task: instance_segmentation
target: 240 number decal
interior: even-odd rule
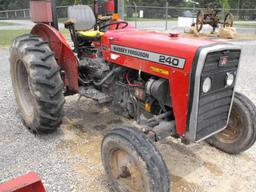
[[[179,66],[179,59],[166,56],[161,55],[159,58],[159,62],[167,65],[178,66]]]

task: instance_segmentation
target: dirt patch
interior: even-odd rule
[[[232,156],[221,152],[203,142],[198,144],[184,145],[178,140],[172,138],[168,138],[157,144],[157,146],[164,158],[170,174],[171,180],[172,192],[232,192],[236,191],[251,192],[252,187],[256,187],[256,183],[254,177],[256,170],[256,162],[253,150],[238,156]],[[67,102],[65,107],[66,117],[61,128],[62,132],[61,142],[58,146],[58,150],[65,152],[70,165],[76,174],[76,178],[77,182],[74,191],[107,192],[112,191],[107,182],[101,160],[101,154],[100,149],[103,136],[107,131],[113,128],[124,124],[132,126],[134,122],[128,120],[113,113],[107,107],[95,105],[94,101],[83,99],[77,104],[77,96],[67,97]]]
[[[199,186],[194,183],[189,182],[182,178],[183,177],[174,176],[176,175],[171,175],[172,183],[172,191],[177,192],[204,192],[204,190]]]
[[[73,170],[77,173],[78,181],[76,186],[75,191],[88,191],[92,192],[105,191],[112,191],[110,187],[107,183],[101,160],[101,143],[103,136],[107,131],[124,123],[125,123],[125,120],[110,111],[107,107],[101,106],[97,106],[93,101],[82,98],[78,103],[78,96],[67,97],[66,116],[62,125],[61,128],[63,136],[62,137],[62,142],[58,145],[58,149],[62,151],[67,151],[71,158],[76,157],[82,160],[80,161],[76,161],[72,165]]]
[[[209,33],[202,33],[204,32],[197,34],[185,33],[181,35],[184,37],[189,37],[207,39],[217,39],[221,41],[221,40],[225,40],[225,41],[229,39],[220,38],[217,33],[213,34]],[[256,35],[250,34],[238,34],[231,40],[256,40]]]
[[[210,172],[216,176],[220,176],[223,175],[223,171],[216,165],[212,163],[208,162],[205,162],[204,165]]]
[[[102,136],[97,135],[93,135],[88,132],[84,132],[83,127],[77,127],[75,122],[71,121],[69,125],[65,122],[63,126],[62,125],[63,131],[63,137],[62,142],[58,145],[58,149],[61,150],[68,151],[69,156],[74,157],[79,157],[83,161],[76,161],[72,164],[72,168],[77,174],[81,181],[77,183],[74,191],[82,191],[85,189],[90,189],[90,191],[95,192],[101,191],[101,186],[94,184],[98,182],[104,183],[105,177],[104,172],[102,166],[100,152],[100,148]]]

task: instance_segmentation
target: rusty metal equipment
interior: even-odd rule
[[[218,15],[221,11],[217,8],[210,5],[209,5],[208,9],[204,12],[204,10],[199,10],[197,14],[196,22],[191,25],[194,26],[195,26],[197,31],[199,32],[202,30],[203,26],[204,25],[208,24],[209,25],[213,28],[212,33],[214,33],[216,29],[217,28],[221,25],[224,27],[231,27],[233,26],[234,18],[233,14],[231,13],[230,12],[225,15],[225,18],[223,22],[220,19]]]

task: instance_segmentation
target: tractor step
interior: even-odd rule
[[[92,87],[88,87],[90,88],[82,88],[80,91],[80,95],[85,97],[88,98],[92,99],[96,101],[100,104],[102,104],[107,103],[112,101],[112,97]]]

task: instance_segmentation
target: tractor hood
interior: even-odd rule
[[[212,127],[208,126],[208,121],[204,119],[204,113],[198,113],[200,106],[206,106],[199,103],[202,96],[201,88],[201,79],[211,74],[211,78],[212,89],[217,90],[227,90],[224,94],[231,94],[226,97],[231,98],[232,91],[228,91],[229,87],[225,87],[225,82],[227,70],[231,73],[235,74],[238,66],[240,55],[240,49],[233,45],[226,43],[218,43],[215,41],[211,41],[194,38],[190,38],[178,37],[173,34],[166,34],[135,30],[120,30],[116,31],[110,31],[104,34],[102,38],[102,50],[104,58],[108,61],[124,67],[131,68],[144,73],[169,80],[170,94],[171,102],[175,118],[176,128],[176,132],[180,135],[185,136],[191,141],[199,141],[212,134],[216,131],[215,124],[219,119],[228,118],[214,109],[212,115],[208,113],[209,117],[213,118]],[[218,98],[224,97],[214,93],[221,93],[222,96],[224,92],[212,91],[211,94],[207,94],[211,100],[202,100],[202,102],[211,102]],[[221,121],[221,125],[217,128],[223,128],[226,121]],[[228,105],[225,109],[225,114],[228,114]],[[203,127],[208,129],[201,129]]]
[[[208,49],[213,51],[218,50],[220,46],[222,50],[226,50],[228,44],[219,43],[211,41],[195,38],[185,38],[181,36],[178,37],[174,35],[130,29],[123,29],[125,30],[109,31],[102,36],[102,51],[104,59],[109,62],[125,67],[149,74],[155,76],[169,80],[171,101],[176,121],[176,132],[180,135],[184,135],[189,127],[188,126],[189,121],[193,97],[193,91],[195,88],[194,82],[199,60],[201,67],[204,62],[205,56],[202,56],[202,52],[206,53]],[[200,81],[200,73],[197,74],[197,80]],[[192,100],[188,101],[190,97]]]
[[[169,66],[172,67],[189,71],[191,67],[193,60],[197,50],[201,47],[211,45],[217,42],[194,38],[185,38],[181,36],[177,36],[174,34],[169,34],[154,32],[132,29],[127,30],[123,30],[109,31],[104,34],[102,38],[102,42],[104,49],[109,51],[103,51],[105,59],[113,63],[122,64],[126,63],[127,59],[131,58],[135,58]],[[126,56],[124,61],[122,56]],[[174,66],[178,63],[179,61],[179,66]]]

